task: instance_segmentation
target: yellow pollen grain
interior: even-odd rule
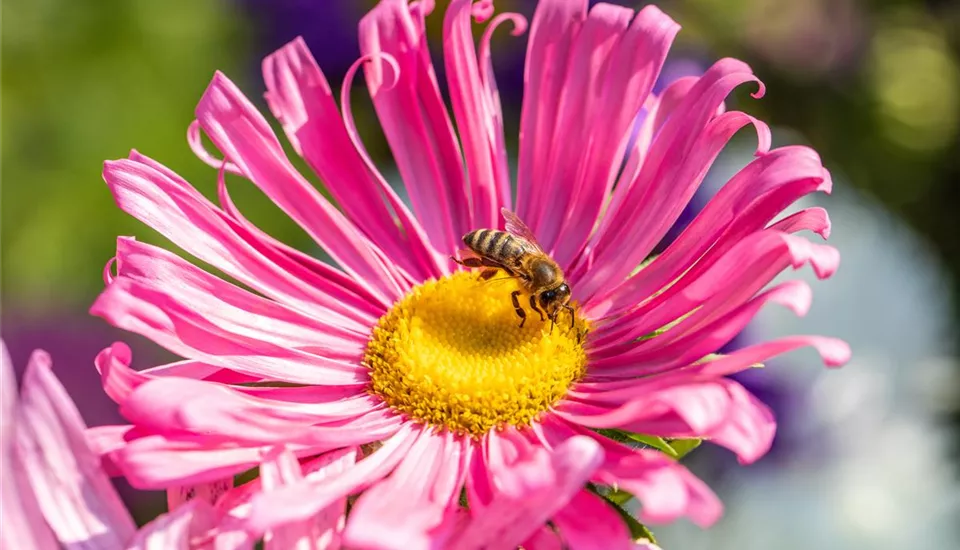
[[[390,407],[414,420],[456,432],[481,436],[495,427],[527,425],[561,398],[570,386],[584,375],[587,357],[578,337],[586,331],[587,323],[578,317],[571,329],[569,313],[562,312],[552,332],[549,320],[544,321],[530,308],[526,295],[519,296],[528,318],[522,329],[510,297],[511,292],[519,288],[515,279],[480,281],[474,272],[459,272],[443,279],[424,282],[396,303],[377,323],[366,349],[364,363],[370,370],[370,392],[382,398]]]

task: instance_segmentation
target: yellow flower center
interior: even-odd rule
[[[528,424],[558,401],[585,372],[586,356],[580,336],[586,332],[587,322],[577,316],[571,328],[569,314],[561,313],[554,328],[530,308],[528,295],[520,294],[520,304],[526,311],[527,319],[522,329],[510,295],[520,287],[515,279],[506,279],[502,273],[487,281],[479,281],[476,272],[459,272],[442,279],[421,284],[396,303],[379,321],[366,348],[364,363],[370,368],[370,392],[382,398],[390,407],[414,420],[462,433],[480,436],[492,429],[506,425],[522,426]]]

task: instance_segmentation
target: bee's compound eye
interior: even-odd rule
[[[540,299],[543,304],[552,300],[556,297],[556,291],[554,290],[544,291],[540,296]]]

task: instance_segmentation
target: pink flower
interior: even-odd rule
[[[0,419],[0,465],[3,483],[0,493],[4,522],[0,534],[3,548],[29,550],[35,549],[78,548],[97,550],[157,548],[189,548],[191,537],[212,527],[212,515],[206,514],[199,501],[155,520],[138,532],[134,523],[102,468],[100,459],[89,447],[85,439],[85,425],[68,395],[53,373],[49,356],[43,351],[34,351],[25,373],[19,399],[16,391],[17,381],[5,346],[0,342],[2,357],[0,368],[0,384],[2,412]]]
[[[634,545],[616,509],[586,485],[616,486],[639,498],[642,520],[657,524],[684,516],[705,527],[721,516],[721,504],[705,485],[665,454],[620,443],[597,433],[606,428],[672,438],[704,438],[733,450],[744,464],[759,459],[770,446],[776,424],[768,409],[728,376],[788,350],[812,345],[828,365],[842,365],[850,354],[843,341],[802,335],[758,344],[719,358],[710,355],[737,334],[762,306],[773,301],[803,315],[811,302],[810,288],[797,280],[763,290],[781,270],[809,263],[822,279],[834,273],[838,252],[793,234],[808,229],[826,237],[830,227],[825,211],[814,207],[776,221],[782,210],[804,194],[830,190],[830,178],[815,152],[798,146],[771,150],[766,125],[742,112],[723,112],[723,100],[735,86],[758,81],[747,65],[731,59],[720,60],[700,78],[681,78],[657,97],[650,92],[678,26],[655,7],[634,11],[601,3],[587,12],[587,0],[542,1],[530,27],[515,204],[488,44],[494,28],[508,20],[519,35],[527,23],[514,13],[493,17],[476,49],[470,22],[492,16],[490,2],[454,1],[445,16],[444,53],[454,120],[442,102],[422,30],[433,3],[384,0],[360,24],[362,57],[346,75],[340,106],[302,40],[294,41],[264,60],[266,100],[296,151],[320,177],[340,208],[334,207],[294,168],[268,122],[227,78],[218,72],[198,105],[188,141],[201,158],[219,169],[219,207],[170,170],[138,153],[105,164],[104,177],[120,207],[240,285],[218,278],[165,249],[120,237],[113,275],[91,311],[117,326],[141,334],[187,359],[137,373],[126,346],[115,344],[96,359],[106,388],[132,426],[91,430],[100,452],[137,487],[180,490],[222,482],[267,460],[262,477],[223,496],[221,526],[241,538],[280,533],[316,546],[361,548],[512,547],[628,548]],[[481,281],[449,260],[469,230],[503,227],[501,208],[515,210],[562,268],[573,292],[576,313],[543,322],[521,292],[522,328],[510,298],[517,279]],[[677,218],[721,149],[735,132],[751,124],[759,136],[757,158],[736,175],[665,252],[636,271]],[[250,180],[307,232],[337,263],[329,266],[274,240],[243,217],[227,194],[227,174]],[[357,134],[349,107],[351,81],[360,67],[412,204],[410,211],[374,167]],[[629,151],[626,146],[637,113],[645,114],[643,128]],[[220,161],[201,146],[201,130],[225,156]],[[346,498],[360,494],[347,515]]]

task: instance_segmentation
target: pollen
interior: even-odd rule
[[[459,433],[480,436],[497,427],[528,425],[565,395],[570,386],[584,376],[587,358],[581,339],[588,327],[586,321],[576,315],[572,326],[569,312],[562,312],[554,327],[530,308],[528,295],[520,294],[520,302],[528,317],[523,328],[511,300],[511,292],[519,289],[517,281],[499,274],[489,281],[481,281],[474,272],[459,272],[441,279],[428,281],[414,288],[378,320],[365,351],[364,363],[370,370],[370,392],[380,397],[391,408],[413,420]]]

